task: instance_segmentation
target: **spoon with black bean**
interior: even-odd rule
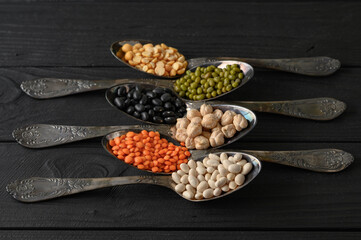
[[[147,84],[169,89],[168,92],[172,89],[176,80],[156,79],[127,79],[105,80],[86,80],[66,79],[42,78],[40,79],[25,81],[21,84],[22,90],[27,94],[32,97],[40,99],[44,99],[63,96],[78,93],[109,88],[115,89],[113,87],[120,84]],[[229,103],[243,106],[255,111],[286,115],[288,116],[316,120],[330,120],[335,118],[342,114],[346,108],[346,104],[336,99],[323,97],[319,98],[295,100],[279,101],[230,101]],[[212,62],[212,65],[223,68],[231,64],[237,64],[243,72],[244,76],[240,84],[236,87],[227,92],[221,94],[206,100],[213,100],[223,96],[239,88],[249,81],[253,75],[253,68],[247,63],[236,61],[227,61],[224,60],[216,62]],[[189,103],[198,102],[182,98],[183,101]],[[119,101],[117,106],[122,106]],[[179,97],[178,93],[174,93]],[[202,66],[207,66],[207,64]]]

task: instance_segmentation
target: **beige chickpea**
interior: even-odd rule
[[[205,149],[209,148],[210,142],[209,144],[209,140],[205,137],[201,135],[199,136],[198,136],[194,138],[195,148],[198,149]]]
[[[208,139],[210,138],[211,134],[211,132],[207,131],[202,131],[202,134],[200,134]]]
[[[229,124],[233,123],[233,117],[237,114],[233,111],[227,110],[223,115],[221,118],[221,125],[224,126],[228,125]]]
[[[221,126],[219,122],[218,122],[216,126],[214,128],[213,127],[211,131],[213,132],[217,131],[221,131],[222,126]]]
[[[202,116],[204,116],[213,112],[213,107],[211,105],[207,104],[203,104],[200,108],[200,112]]]
[[[226,138],[230,138],[234,136],[236,132],[236,129],[234,125],[233,124],[229,124],[223,127],[222,128],[222,132]]]
[[[213,112],[213,113],[217,119],[217,121],[220,121],[223,115],[223,114],[222,110],[218,109],[215,109]]]
[[[248,126],[248,122],[247,119],[244,118],[242,114],[236,114],[238,115],[234,116],[233,120],[233,124],[238,132],[239,131],[240,131]]]
[[[201,134],[202,132],[202,126],[200,124],[196,124],[191,122],[188,126],[187,129],[187,133],[188,137],[193,138]]]
[[[218,121],[217,120],[215,116],[213,115],[215,114],[209,113],[211,114],[206,114],[203,118],[201,123],[203,127],[208,129],[212,129],[217,126]]]
[[[177,140],[177,141],[181,142],[185,142],[186,138],[188,137],[187,134],[187,130],[184,128],[181,128],[177,129],[175,137]]]
[[[200,117],[195,117],[191,119],[191,123],[197,124],[201,124],[202,118]]]
[[[223,144],[224,144],[224,134],[220,131],[213,131],[211,135],[209,141],[210,141],[210,145],[213,147],[219,146]]]
[[[176,128],[178,129],[182,128],[186,129],[188,126],[190,122],[187,118],[179,118],[177,119]]]
[[[195,117],[199,117],[201,118],[202,116],[200,112],[198,110],[194,109],[191,109],[187,111],[187,118],[190,120]]]
[[[186,148],[191,149],[195,149],[195,145],[194,138],[187,137],[185,141],[185,144]]]

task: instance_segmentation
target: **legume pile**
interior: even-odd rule
[[[143,45],[138,43],[133,46],[129,44],[124,44],[120,50],[115,54],[124,61],[128,62],[132,66],[133,66],[142,71],[160,76],[168,77],[169,76],[173,77],[174,76],[183,74],[188,64],[185,59],[184,55],[180,54],[177,49],[168,46],[163,43],[154,46],[150,43]]]
[[[212,105],[203,104],[199,111],[195,109],[188,110],[186,117],[177,119],[175,138],[180,142],[185,142],[185,146],[189,149],[206,149],[211,146],[216,147],[224,144],[226,138],[230,138],[234,136],[237,131],[241,131],[248,126],[248,120],[241,114],[237,114],[233,111],[228,110],[224,113],[219,109],[213,109]]]
[[[244,76],[243,72],[237,64],[229,65],[222,69],[217,67],[213,65],[206,67],[200,67],[196,68],[195,72],[187,71],[186,75],[177,80],[174,85],[174,90],[183,98],[194,100],[199,100],[208,99],[219,95],[226,92],[230,91],[240,85],[241,81]]]
[[[174,94],[171,90],[164,88],[159,87],[152,90],[146,89],[138,85],[134,85],[136,86],[130,87],[128,93],[126,87],[122,86],[118,87],[115,92],[116,96],[113,101],[114,105],[120,109],[133,116],[142,120],[157,123],[163,123],[172,124],[176,123],[176,117],[182,117],[186,112],[186,106],[184,102]]]
[[[180,165],[180,170],[172,173],[172,180],[176,183],[175,190],[186,198],[189,199],[208,199],[233,190],[242,185],[245,181],[245,177],[253,168],[253,164],[242,158],[242,154],[237,153],[233,156],[229,156],[225,153],[221,153],[220,156],[214,154],[210,154],[201,161],[196,162],[193,160],[188,161],[188,164],[184,163]]]
[[[160,138],[159,132],[156,132],[143,130],[139,133],[129,132],[119,137],[112,139],[108,142],[111,147],[112,152],[117,158],[142,170],[148,170],[156,173],[161,172],[166,172],[164,173],[172,172],[180,168],[180,164],[188,162],[187,158],[191,155],[187,148],[181,146],[177,146],[163,138]]]

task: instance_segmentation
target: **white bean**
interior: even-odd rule
[[[211,178],[212,180],[216,180],[218,174],[219,174],[218,170],[216,170],[212,173]]]
[[[186,163],[182,163],[180,166],[181,170],[186,173],[190,172],[189,171],[189,167]]]
[[[203,197],[207,199],[213,197],[213,189],[206,189],[203,193]]]
[[[196,161],[197,167],[204,167],[203,163],[201,161],[197,161],[197,163]]]
[[[219,162],[220,161],[220,157],[218,155],[214,154],[210,154],[207,156],[211,159],[215,160]]]
[[[228,155],[225,153],[221,153],[220,155],[220,159],[221,161],[226,160],[228,159]]]
[[[196,171],[197,169],[198,174],[202,174],[203,175],[207,173],[207,171],[203,165],[201,166],[197,166]]]
[[[178,173],[174,172],[172,174],[172,178],[174,182],[179,183],[180,183],[180,177]]]
[[[235,177],[235,174],[233,173],[228,173],[227,176],[228,181],[233,181]]]
[[[220,179],[216,181],[215,186],[218,188],[220,188],[224,186],[227,182],[227,178],[225,177],[221,177]]]
[[[188,174],[187,176],[186,174],[182,176],[180,180],[182,182],[180,183],[187,184],[188,182]]]
[[[242,174],[237,174],[237,175],[234,180],[236,184],[240,186],[244,183],[245,179],[245,176]]]
[[[221,195],[222,191],[220,188],[216,188],[215,190],[214,188],[213,194],[214,196],[218,196]]]
[[[223,192],[228,192],[229,190],[229,185],[227,185],[229,184],[225,185],[221,188]]]
[[[184,191],[182,195],[186,198],[189,199],[191,199],[195,196],[194,195],[192,192]]]
[[[188,163],[189,168],[191,169],[195,169],[196,168],[196,164],[194,160],[189,160]]]
[[[210,186],[213,190],[214,189],[216,188],[215,183],[215,181],[211,179],[209,180],[208,181],[209,188]]]
[[[188,180],[191,186],[195,188],[197,188],[197,187],[199,183],[198,179],[194,176],[193,175],[189,175],[188,178]]]
[[[204,163],[202,164],[206,167],[209,167],[208,163],[207,163],[209,159],[207,156],[206,158],[204,158],[202,162]]]
[[[206,169],[208,173],[213,173],[215,169],[214,167],[207,167],[207,169]]]
[[[197,171],[195,170],[197,169],[192,168],[191,170],[190,168],[189,175],[191,175],[195,177],[199,176],[198,175]]]
[[[196,193],[196,189],[192,186],[189,184],[187,184],[186,187],[186,191],[190,192],[194,194]]]
[[[197,192],[203,193],[202,192],[209,187],[208,183],[205,181],[204,181],[200,182],[200,183],[197,187]]]
[[[230,163],[235,163],[234,157],[232,156],[231,155],[228,159],[228,161],[232,162]]]
[[[207,181],[211,179],[211,174],[209,173],[208,172],[205,176],[205,180]]]
[[[236,162],[241,161],[243,156],[241,155],[243,154],[237,153],[234,155],[234,159]]]
[[[198,192],[195,194],[195,199],[199,200],[203,199],[203,194]]]
[[[228,172],[228,170],[221,164],[217,166],[219,167],[217,168],[221,176],[226,176]]]
[[[248,163],[250,162],[247,163],[244,165],[241,173],[244,175],[246,175],[251,171],[253,167],[252,163]]]
[[[242,168],[240,165],[236,164],[233,164],[229,165],[227,169],[228,169],[229,172],[234,173],[235,173],[235,174],[240,172]]]
[[[219,173],[216,178],[216,182],[217,181],[224,176],[220,175]]]
[[[233,163],[227,160],[224,160],[222,163],[227,170],[228,168],[228,167]]]
[[[247,160],[242,160],[239,162],[237,162],[238,165],[243,166],[247,163]]]
[[[237,184],[233,181],[232,180],[229,184],[229,188],[233,190],[236,188],[237,188]]]
[[[221,163],[217,160],[213,159],[209,159],[207,162],[208,165],[214,167],[216,167]]]
[[[199,181],[200,182],[204,181],[205,180],[205,176],[203,175],[198,175],[197,178]]]
[[[186,188],[184,184],[180,183],[175,186],[175,191],[179,193],[183,192],[185,189]]]
[[[177,172],[180,177],[186,174],[184,173],[186,172],[181,171],[183,170],[178,170]]]

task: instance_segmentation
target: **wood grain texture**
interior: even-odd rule
[[[320,122],[264,113],[256,113],[259,121],[254,130],[241,141],[245,141],[334,141],[343,141],[356,142],[361,140],[361,128],[357,123],[361,121],[360,109],[358,106],[361,99],[359,92],[361,88],[361,83],[358,79],[361,73],[361,69],[357,68],[342,69],[339,73],[327,78],[313,78],[271,71],[257,71],[254,78],[240,89],[222,98],[222,100],[285,100],[322,97],[333,97],[345,102],[348,106],[346,112],[335,120],[324,122]],[[13,129],[25,125],[39,123],[78,125],[115,125],[134,124],[134,120],[122,113],[115,110],[106,102],[103,91],[91,92],[54,99],[44,100],[32,99],[20,90],[19,86],[22,81],[42,77],[51,77],[89,79],[133,78],[140,77],[144,79],[144,75],[131,69],[105,68],[0,68],[0,79],[2,86],[0,93],[0,140],[7,141],[12,141],[11,133]],[[349,127],[339,127],[347,124]]]
[[[270,58],[304,57],[309,56],[328,56],[339,59],[344,66],[361,66],[360,53],[361,34],[356,23],[361,23],[361,2],[331,2],[326,4],[319,2],[229,2],[159,2],[155,4],[147,1],[137,2],[128,1],[122,2],[94,2],[90,3],[72,2],[26,2],[20,3],[2,3],[0,13],[0,50],[1,54],[0,66],[120,66],[121,64],[112,57],[108,50],[111,43],[118,40],[139,38],[152,40],[156,42],[164,42],[179,49],[186,57],[223,56]]]
[[[354,184],[361,181],[361,171],[360,164],[361,152],[358,143],[264,143],[242,143],[239,149],[276,150],[294,150],[324,148],[338,148],[353,153],[356,160],[350,167],[340,173],[330,174],[322,174],[264,162],[260,175],[246,188],[220,200],[194,204],[183,199],[168,189],[150,185],[141,185],[125,186],[103,189],[38,203],[26,204],[17,201],[4,191],[0,191],[0,227],[5,228],[112,228],[116,229],[147,228],[210,228],[214,230],[235,229],[286,229],[290,230],[299,228],[310,229],[359,229],[359,218],[361,211],[359,200],[361,196],[360,188],[355,188]],[[81,145],[69,146],[40,150],[28,150],[14,143],[1,143],[0,148],[0,189],[4,190],[7,183],[14,180],[35,176],[44,177],[98,177],[140,174],[140,171],[129,167],[106,153],[99,144],[90,143],[86,146]],[[160,212],[159,209],[168,209]]]
[[[240,231],[190,231],[176,231],[172,230],[158,231],[153,230],[153,231],[146,230],[146,231],[133,230],[129,231],[88,231],[83,230],[77,231],[62,231],[58,230],[42,231],[37,230],[33,231],[8,231],[0,231],[0,238],[6,239],[19,240],[27,239],[31,240],[34,239],[39,240],[43,239],[50,240],[66,239],[89,240],[94,239],[101,240],[129,239],[127,240],[138,239],[157,240],[164,239],[172,239],[176,240],[181,239],[195,239],[199,240],[206,239],[244,239],[265,240],[269,239],[288,240],[291,238],[295,240],[302,240],[306,239],[313,240],[326,240],[331,239],[340,240],[357,239],[361,237],[360,232],[319,232],[315,231],[311,232],[279,231],[248,231],[244,232]],[[210,233],[212,234],[210,238]]]

